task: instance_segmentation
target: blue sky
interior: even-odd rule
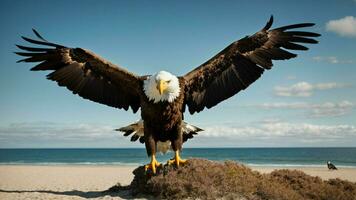
[[[35,28],[48,40],[69,46],[87,48],[114,63],[118,64],[139,75],[151,74],[161,70],[165,70],[177,75],[183,75],[210,58],[233,41],[254,33],[264,26],[271,14],[275,17],[274,27],[303,22],[315,22],[316,26],[307,30],[323,34],[318,45],[309,45],[310,51],[298,52],[298,57],[292,60],[274,62],[274,68],[266,73],[246,90],[213,108],[192,116],[186,113],[185,120],[206,130],[193,140],[187,143],[185,147],[251,147],[326,146],[356,146],[356,91],[356,18],[355,14],[356,4],[355,0],[329,1],[196,1],[192,2],[188,1],[96,1],[12,1],[2,0],[0,4],[0,22],[2,27],[0,41],[0,148],[19,147],[144,147],[133,143],[112,130],[138,120],[140,115],[84,100],[45,78],[46,72],[29,72],[31,64],[15,63],[19,58],[11,52],[17,51],[14,44],[24,44],[19,35],[32,36],[31,28]]]

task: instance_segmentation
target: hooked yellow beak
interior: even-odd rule
[[[157,85],[157,88],[159,92],[159,94],[161,94],[166,90],[168,86],[166,81],[160,80]]]

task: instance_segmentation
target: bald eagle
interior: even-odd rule
[[[139,129],[144,133],[140,135],[134,134],[132,140],[138,140],[145,144],[148,156],[152,158],[150,163],[145,165],[145,169],[156,173],[156,168],[161,165],[156,160],[157,142],[169,142],[175,154],[173,159],[169,160],[167,164],[178,166],[187,162],[179,156],[182,147],[182,143],[201,130],[183,121],[183,115],[187,106],[190,114],[198,113],[206,108],[211,108],[226,99],[245,89],[262,75],[264,71],[273,68],[272,60],[284,60],[293,58],[297,55],[286,50],[308,50],[300,43],[318,43],[311,38],[321,36],[317,33],[292,30],[299,28],[312,27],[314,23],[303,23],[285,26],[270,30],[273,22],[273,15],[264,27],[251,36],[247,36],[232,43],[212,58],[183,76],[176,76],[164,70],[149,76],[140,76],[130,72],[125,69],[114,64],[83,48],[71,48],[50,42],[44,39],[37,31],[33,30],[38,39],[36,40],[25,37],[21,37],[27,42],[42,46],[32,47],[16,45],[23,52],[14,52],[25,58],[17,62],[41,62],[30,70],[35,71],[53,71],[47,75],[47,79],[56,81],[59,86],[63,86],[82,97],[86,99],[113,107],[126,110],[130,108],[135,114],[140,108],[142,121],[121,129],[127,135]]]

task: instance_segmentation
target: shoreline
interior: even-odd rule
[[[144,164],[136,163],[93,163],[57,163],[53,162],[43,163],[15,163],[11,162],[9,163],[0,163],[0,167],[3,166],[49,166],[47,167],[54,166],[61,166],[65,167],[67,166],[72,167],[70,166],[77,167],[75,166],[82,167],[102,167],[100,166],[107,167],[137,167],[142,165]],[[250,168],[260,168],[291,169],[295,169],[314,168],[325,168],[326,170],[326,163],[325,165],[311,164],[257,164],[245,163],[237,161],[231,160],[231,161],[235,162],[242,164]],[[336,165],[337,168],[344,169],[356,169],[356,166],[350,165]],[[211,161],[220,162],[226,162],[224,161],[214,160]],[[225,160],[229,162],[230,160]]]
[[[102,192],[117,184],[126,185],[130,184],[134,176],[131,172],[139,165],[133,166],[111,165],[0,165],[0,199],[84,199],[88,198],[95,199],[123,199],[132,198],[126,194],[103,194]],[[356,168],[341,168],[335,171],[329,171],[326,167],[285,167],[247,166],[250,168],[261,173],[269,173],[276,169],[300,170],[309,175],[318,176],[325,180],[332,178],[338,178],[356,183]]]

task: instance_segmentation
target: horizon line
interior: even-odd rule
[[[0,150],[25,149],[141,149],[145,150],[145,148],[143,147],[18,147],[4,148],[0,147]],[[183,150],[186,149],[240,149],[259,148],[271,148],[269,149],[278,148],[356,148],[356,146],[333,146],[325,147],[317,146],[313,147],[307,146],[296,146],[294,147],[187,147],[183,148]]]

